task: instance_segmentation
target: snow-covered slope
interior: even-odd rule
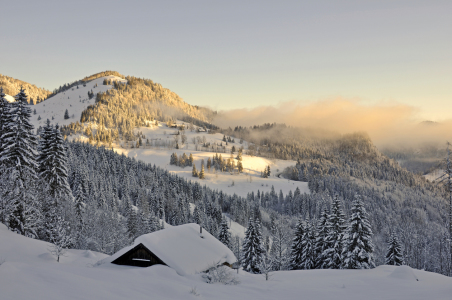
[[[51,244],[43,241],[28,238],[9,231],[4,224],[0,223],[0,263],[3,261],[7,263],[51,263],[49,264],[57,263],[55,258],[51,255],[49,251]],[[89,263],[93,264],[99,260],[108,257],[108,255],[95,252],[80,250],[70,250],[62,257],[60,257],[60,264],[65,264],[80,265],[84,266]],[[4,264],[0,266],[0,273],[4,265]],[[0,291],[0,299],[4,299],[1,296],[1,288]]]
[[[442,177],[445,173],[444,170],[440,169],[439,169],[434,170],[434,171],[424,175],[425,178],[432,182],[435,181],[441,180],[444,178]]]
[[[219,299],[263,299],[313,299],[360,300],[364,299],[433,300],[450,300],[452,279],[438,274],[412,269],[408,267],[381,266],[371,270],[315,270],[274,272],[268,282],[263,276],[250,274],[240,271],[237,276],[241,283],[237,285],[206,284],[200,274],[180,276],[173,270],[165,266],[157,265],[147,268],[119,266],[108,263],[93,264],[96,260],[103,259],[106,255],[79,250],[70,250],[68,257],[63,257],[60,263],[48,255],[47,249],[49,244],[23,237],[7,231],[4,225],[0,224],[0,256],[4,261],[0,266],[0,299],[11,300],[44,299],[48,300],[75,299],[106,299],[110,300],[129,299]],[[194,288],[198,291],[199,297],[189,292]]]
[[[203,141],[200,143],[222,144],[223,135],[219,133],[215,134],[210,133],[185,130],[185,134],[187,138],[186,144],[181,144],[180,149],[168,149],[162,146],[154,146],[174,139],[178,130],[174,128],[168,128],[164,123],[157,126],[147,127],[142,127],[135,130],[143,133],[146,139],[150,140],[153,146],[149,147],[131,148],[125,144],[113,146],[115,151],[145,162],[154,164],[189,180],[196,181],[211,188],[221,190],[228,194],[236,194],[240,196],[246,196],[250,191],[270,192],[272,185],[277,193],[281,190],[286,194],[290,190],[294,191],[298,187],[302,193],[310,193],[307,182],[292,181],[279,177],[280,173],[287,167],[294,166],[297,162],[290,160],[272,160],[261,157],[243,154],[243,162],[244,171],[240,174],[231,174],[227,172],[215,172],[212,168],[209,172],[206,168],[204,180],[192,176],[192,167],[186,167],[184,168],[169,164],[171,154],[176,152],[179,158],[184,152],[187,156],[191,153],[193,156],[195,165],[199,171],[201,167],[201,159],[206,163],[208,159],[217,153],[202,151],[203,150],[198,142],[193,143],[193,139]],[[248,145],[246,141],[241,145],[237,139],[235,143],[228,143],[225,153],[220,153],[224,159],[230,158],[230,151],[233,145],[238,150],[241,146],[245,147],[244,154]],[[268,164],[271,169],[271,176],[268,178],[261,178],[261,173]],[[178,122],[180,126],[184,122]],[[238,154],[235,151],[234,157]],[[73,137],[76,139],[80,137]]]
[[[100,92],[104,92],[112,88],[112,85],[103,85],[104,79],[111,79],[123,82],[127,81],[117,76],[106,76],[87,82],[85,88],[81,83],[78,87],[74,87],[64,92],[61,92],[46,100],[31,107],[32,110],[36,109],[36,114],[32,115],[31,121],[35,128],[45,125],[46,120],[49,119],[54,124],[58,123],[60,125],[67,125],[73,122],[79,121],[82,111],[86,109],[86,107],[95,103],[95,97],[89,100],[88,96],[88,92],[92,90],[95,95]],[[68,110],[70,118],[68,119],[64,119],[64,114],[66,109]],[[40,121],[37,117],[41,117]]]

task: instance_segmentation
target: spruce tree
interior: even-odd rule
[[[0,155],[0,160],[3,169],[7,175],[6,179],[10,188],[4,196],[7,203],[8,225],[11,230],[27,236],[36,237],[38,228],[41,220],[40,213],[40,205],[36,200],[35,193],[36,171],[38,166],[36,161],[37,155],[36,149],[37,145],[36,137],[33,132],[34,126],[30,123],[31,111],[28,105],[27,96],[22,87],[11,109],[11,114],[3,125],[2,140],[3,143]]]
[[[305,235],[306,231],[306,227],[303,220],[300,218],[296,226],[293,239],[291,248],[290,263],[290,269],[294,270],[303,269],[302,263],[303,261],[303,239]]]
[[[69,119],[70,117],[67,109],[66,108],[64,115],[64,119]]]
[[[5,124],[8,124],[12,122],[12,115],[10,111],[11,105],[5,98],[5,94],[3,93],[3,89],[4,88],[0,87],[0,153],[2,153],[4,144],[3,139],[3,132],[7,129]],[[8,215],[7,204],[6,199],[2,195],[2,189],[3,191],[2,185],[6,183],[7,179],[6,177],[7,175],[5,171],[0,174],[0,223],[6,223],[7,215]],[[0,169],[3,170],[2,162],[0,160]],[[5,190],[7,189],[7,185],[5,185]]]
[[[351,215],[347,232],[344,238],[343,261],[342,269],[367,269],[374,268],[375,266],[372,255],[374,248],[372,241],[372,230],[367,218],[367,213],[359,196],[356,195],[351,208]]]
[[[3,142],[2,136],[4,124],[11,121],[12,120],[8,120],[8,115],[10,115],[9,110],[10,112],[10,106],[9,102],[5,99],[5,95],[1,86],[0,89],[0,153],[2,152],[3,146],[2,148]],[[10,116],[9,119],[11,118]]]
[[[201,169],[198,175],[199,179],[205,179],[205,174],[204,163],[201,164]]]
[[[242,248],[242,258],[241,260],[244,271],[256,274],[260,273],[259,265],[261,261],[262,256],[265,251],[262,244],[262,237],[260,229],[260,225],[258,219],[254,222],[252,218],[250,218],[247,229],[245,233],[245,237]]]
[[[302,254],[301,258],[301,262],[300,264],[302,269],[314,269],[316,266],[316,251],[315,253],[316,246],[315,227],[308,221],[301,243]]]
[[[38,161],[39,163],[39,175],[41,180],[45,183],[47,187],[46,189],[49,194],[54,200],[54,205],[59,205],[57,203],[66,202],[73,197],[68,183],[67,164],[67,159],[64,140],[57,124],[54,129],[50,124],[48,119],[47,123],[42,133],[39,147],[40,153]]]
[[[224,216],[220,225],[220,228],[218,236],[220,241],[229,248],[231,248],[231,235],[229,231],[229,229],[226,218]]]
[[[328,221],[328,214],[325,208],[321,213],[320,218],[318,224],[318,231],[316,237],[316,268],[320,269],[327,268],[325,264],[325,258],[323,253],[327,249],[328,245],[327,239],[328,233],[329,224]]]
[[[198,172],[196,168],[195,164],[193,164],[192,175],[194,177],[198,177]]]
[[[339,200],[337,195],[335,195],[331,208],[331,213],[328,220],[328,234],[326,239],[327,245],[327,249],[323,252],[324,262],[324,268],[333,269],[340,269],[342,265],[342,261],[343,239],[347,227],[345,223],[345,216],[341,208],[340,200]]]
[[[392,265],[399,266],[403,264],[403,258],[402,249],[398,238],[396,234],[392,233],[390,236],[388,243],[388,247],[385,258],[385,264],[388,265]]]

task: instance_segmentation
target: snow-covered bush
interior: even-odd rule
[[[196,296],[200,296],[199,292],[197,290],[196,286],[194,287],[192,287],[190,291],[190,294],[192,294]]]
[[[235,276],[232,269],[226,266],[222,265],[218,266],[214,266],[212,267],[205,273],[201,276],[206,280],[207,283],[221,283],[227,285],[235,285],[240,283],[239,279]]]

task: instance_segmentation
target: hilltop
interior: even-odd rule
[[[13,96],[19,93],[21,86],[26,90],[29,97],[29,102],[35,104],[45,100],[51,95],[51,92],[43,88],[40,88],[33,84],[28,83],[24,81],[0,74],[0,87],[3,87],[4,93],[11,97],[8,97],[11,102]]]

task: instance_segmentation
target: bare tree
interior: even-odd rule
[[[258,263],[258,267],[261,273],[265,278],[267,282],[271,276],[270,272],[273,271],[273,265],[274,263],[272,258],[267,251],[263,254],[263,256],[259,264]]]

